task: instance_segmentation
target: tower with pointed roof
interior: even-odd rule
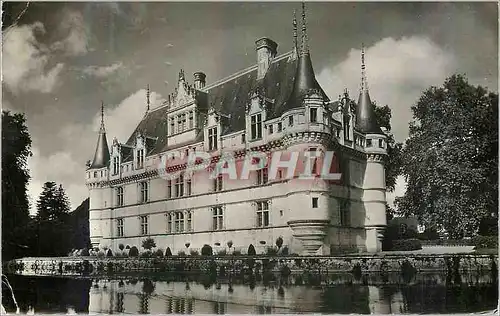
[[[109,153],[103,120],[93,161],[86,173],[90,197],[91,240],[93,245],[110,247],[115,254],[120,243],[140,248],[143,239],[151,235],[160,249],[170,248],[173,253],[189,248],[200,251],[204,244],[219,247],[231,241],[244,254],[251,245],[261,253],[280,236],[291,252],[313,255],[328,255],[347,248],[373,252],[380,251],[380,237],[385,226],[385,200],[384,159],[386,155],[386,137],[378,125],[368,91],[363,48],[361,89],[358,102],[350,100],[348,91],[332,102],[316,79],[309,44],[306,7],[303,3],[299,24],[294,11],[292,25],[293,47],[284,54],[278,54],[278,44],[265,36],[255,42],[256,60],[254,64],[220,80],[208,83],[205,73],[195,70],[191,81],[180,69],[177,84],[161,106],[151,108],[149,85],[146,94],[146,110],[144,116],[123,143],[115,139]],[[234,158],[237,174],[241,176],[246,162],[272,156],[278,152],[284,157],[276,169],[270,164],[249,168],[248,177],[232,179],[226,174],[214,177],[213,172],[221,169],[226,157]],[[208,158],[206,167],[190,170],[186,158],[196,151]],[[320,173],[340,174],[340,178],[323,178]],[[288,174],[289,161],[297,167],[295,173]]]

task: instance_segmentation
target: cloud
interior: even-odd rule
[[[31,213],[36,213],[36,201],[42,190],[43,182],[52,181],[63,185],[70,200],[72,209],[76,207],[89,195],[84,182],[85,178],[85,162],[93,158],[101,120],[99,111],[96,107],[96,114],[89,122],[80,124],[70,124],[62,128],[57,136],[61,141],[61,147],[66,149],[62,151],[58,151],[48,156],[42,156],[34,140],[33,155],[28,162],[32,178],[28,187],[28,191],[32,204]],[[125,142],[132,133],[137,125],[144,116],[146,108],[146,90],[142,88],[121,101],[118,105],[105,107],[105,124],[109,146],[115,136],[121,142]],[[152,92],[150,96],[152,108],[160,106],[164,100],[160,94]]]
[[[411,106],[415,104],[423,91],[433,85],[441,85],[444,81],[455,69],[456,57],[427,38],[415,36],[416,37],[404,37],[400,39],[386,38],[365,49],[366,65],[366,72],[371,99],[381,105],[389,105],[392,111],[392,131],[398,141],[404,141],[408,136],[408,123],[412,119]],[[360,63],[361,49],[350,49],[347,58],[338,64],[323,69],[319,72],[318,80],[330,98],[335,99],[346,87],[349,91],[351,96],[357,100],[361,76]],[[389,205],[393,206],[395,197],[404,195],[406,188],[406,183],[403,177],[397,177],[395,191],[386,195]]]
[[[50,56],[48,48],[37,40],[35,36],[36,32],[43,34],[45,33],[45,29],[42,23],[37,22],[30,25],[15,26],[8,30],[4,36],[3,55],[2,68],[3,66],[3,79],[9,90],[15,94],[24,91],[36,91],[44,93],[52,92],[59,83],[59,78],[64,66],[63,62],[55,65],[51,65],[49,61]]]
[[[87,53],[89,50],[88,44],[89,40],[89,33],[84,21],[83,15],[79,12],[75,11],[65,11],[61,22],[59,26],[59,30],[63,35],[65,39],[53,43],[51,47],[54,50],[61,50],[66,54],[72,56],[78,56]]]
[[[454,56],[427,38],[415,36],[416,37],[404,37],[400,39],[386,38],[365,49],[367,78],[372,100],[381,105],[389,105],[392,110],[392,132],[399,141],[403,141],[408,135],[408,122],[412,119],[411,107],[418,99],[423,91],[433,85],[441,85],[444,81],[454,70],[456,61]],[[318,80],[330,98],[335,99],[341,94],[344,88],[348,89],[352,97],[357,98],[359,92],[361,72],[360,67],[360,60],[361,50],[351,48],[345,60],[338,64],[323,69],[319,72]]]
[[[123,64],[120,62],[107,66],[89,66],[85,67],[82,71],[85,75],[97,77],[99,78],[106,77],[112,74],[123,67]]]

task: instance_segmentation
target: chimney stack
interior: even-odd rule
[[[263,79],[273,59],[277,53],[277,48],[278,44],[272,40],[268,38],[262,38],[256,41],[256,49],[257,55],[258,71],[257,80]]]
[[[204,88],[206,83],[206,75],[202,72],[197,72],[195,73],[194,74],[194,86],[196,90],[200,90]]]

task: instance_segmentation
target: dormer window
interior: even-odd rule
[[[279,122],[277,127],[277,131],[280,132],[282,131],[282,124],[283,123]]]
[[[139,169],[140,169],[144,167],[144,149],[138,149],[137,151],[136,164],[136,168]]]
[[[217,148],[217,127],[213,127],[208,130],[208,144],[209,150],[216,150]]]
[[[317,121],[317,109],[315,108],[311,108],[310,111],[310,122],[312,123],[316,123]]]
[[[262,138],[262,116],[260,113],[251,116],[251,140],[259,139]]]
[[[293,116],[289,116],[288,120],[289,122],[289,126],[293,126],[294,122],[294,120]]]
[[[366,146],[367,148],[372,147],[372,139],[367,139],[366,142]]]
[[[379,148],[384,148],[384,146],[383,139],[379,139]]]
[[[268,130],[270,135],[273,134],[274,130],[273,132],[273,125],[272,124],[268,126]]]
[[[241,142],[243,145],[246,141],[245,135],[244,132],[241,136]]]
[[[113,175],[117,175],[119,172],[119,157],[114,157],[113,160]]]
[[[190,111],[189,114],[189,127],[191,130],[194,126],[194,115],[193,111]]]
[[[175,120],[172,116],[172,118],[170,118],[170,133],[171,135],[175,134]]]
[[[182,120],[181,115],[177,115],[177,122],[178,126],[177,124],[178,128],[177,131],[179,134],[182,130]]]

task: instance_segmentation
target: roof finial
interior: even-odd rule
[[[147,113],[149,112],[150,108],[150,87],[148,83],[147,85],[146,95],[147,101]]]
[[[301,54],[305,55],[306,54],[309,52],[307,40],[306,18],[306,13],[305,4],[306,3],[302,2],[302,41]]]
[[[100,131],[104,132],[105,131],[104,120],[104,103],[105,102],[101,101],[101,122]]]
[[[298,48],[297,41],[297,24],[296,13],[296,9],[294,9],[293,14],[293,39],[294,49],[296,49]]]
[[[361,55],[361,76],[362,74],[361,83],[361,91],[368,90],[368,85],[366,75],[365,56],[365,49],[364,44],[362,44]]]

